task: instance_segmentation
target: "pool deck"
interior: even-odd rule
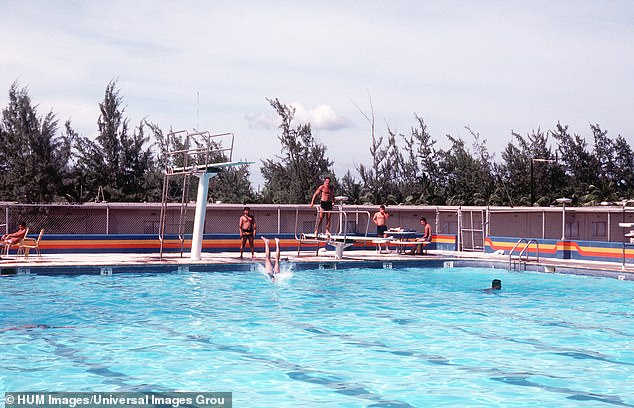
[[[241,260],[237,252],[203,252],[200,260],[191,260],[188,252],[183,255],[171,253],[165,254],[162,259],[158,253],[108,253],[44,254],[40,257],[33,253],[28,258],[3,255],[0,259],[0,273],[5,274],[14,274],[18,271],[59,271],[65,268],[90,267],[115,267],[119,270],[128,267],[136,271],[142,268],[152,270],[148,267],[172,268],[215,265],[248,265],[264,263],[264,253],[258,252],[253,260],[247,253]],[[466,266],[481,266],[508,269],[509,263],[508,255],[487,254],[480,252],[428,251],[427,255],[407,255],[394,252],[386,253],[378,253],[373,250],[363,250],[345,251],[342,259],[335,259],[333,251],[326,251],[322,249],[317,257],[314,251],[304,251],[299,258],[296,251],[282,251],[281,256],[283,262],[316,264],[334,263],[367,262],[371,263],[382,262],[392,262],[405,265],[422,264],[433,260],[440,261],[450,261]],[[595,262],[546,258],[541,258],[539,262],[532,261],[527,263],[524,269],[531,271],[569,273],[596,276],[604,276],[627,280],[634,280],[634,264],[626,264],[624,269],[621,262]]]

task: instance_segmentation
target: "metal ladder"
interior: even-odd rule
[[[528,251],[531,245],[531,244],[535,244],[536,250],[536,255],[535,262],[539,262],[539,243],[536,239],[520,238],[514,246],[509,253],[509,271],[513,269],[514,266],[517,266],[517,270],[521,271],[523,266],[524,272],[526,269],[526,264],[530,261],[530,257]],[[514,256],[514,253],[522,243],[525,243],[518,255]]]

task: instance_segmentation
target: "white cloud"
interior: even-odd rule
[[[275,129],[279,126],[279,120],[277,116],[273,114],[259,113],[244,115],[250,129],[264,129],[268,130]]]
[[[52,109],[61,122],[70,117],[79,134],[95,135],[99,103],[110,80],[117,79],[131,125],[146,117],[164,128],[196,128],[236,132],[236,155],[256,162],[275,153],[279,119],[265,98],[277,98],[296,107],[296,123],[310,122],[317,136],[329,145],[328,152],[336,167],[349,162],[350,144],[365,153],[368,146],[368,125],[353,103],[368,111],[368,93],[376,113],[377,133],[384,134],[386,125],[406,133],[414,123],[414,112],[421,116],[440,145],[446,140],[444,134],[459,135],[467,124],[490,143],[490,150],[497,151],[508,142],[511,129],[523,135],[534,128],[551,129],[558,120],[586,138],[589,134],[588,123],[598,123],[612,135],[622,134],[630,143],[634,143],[634,80],[630,67],[634,65],[634,4],[631,0],[595,1],[538,0],[534,2],[478,2],[459,0],[436,2],[374,0],[353,2],[323,1],[214,2],[191,0],[176,2],[112,0],[108,2],[59,0],[54,2],[4,1],[0,18],[0,37],[7,39],[0,54],[0,109],[6,105],[9,86],[17,79],[44,113]]]
[[[295,112],[294,121],[301,123],[310,123],[313,127],[324,130],[339,130],[352,127],[352,122],[347,118],[338,114],[330,105],[319,105],[313,108],[309,109],[304,108],[302,104],[298,102],[294,102],[289,105],[295,108]]]
[[[293,124],[306,124],[310,123],[312,127],[320,130],[335,131],[353,127],[353,123],[347,117],[340,115],[330,106],[325,104],[319,105],[313,108],[307,109],[299,102],[292,102],[287,105],[295,109],[295,113],[293,119]],[[280,118],[273,113],[255,113],[246,115],[245,116],[250,129],[276,129],[280,123]]]

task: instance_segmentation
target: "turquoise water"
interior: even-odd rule
[[[318,406],[322,407],[533,406],[634,406],[634,338],[633,281],[470,268],[424,269],[363,269],[299,271],[274,284],[259,272],[139,274],[104,276],[21,276],[0,278],[0,398],[5,391],[232,391],[234,407]],[[503,290],[496,294],[481,292],[494,277],[502,280]]]

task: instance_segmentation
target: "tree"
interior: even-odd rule
[[[75,146],[77,153],[77,165],[83,175],[89,197],[96,198],[99,190],[103,189],[105,198],[111,201],[144,201],[157,198],[158,188],[156,174],[156,162],[151,147],[145,147],[149,142],[149,137],[145,136],[145,121],[141,122],[131,136],[128,131],[128,121],[124,116],[125,109],[121,107],[122,99],[119,95],[119,90],[115,90],[116,81],[111,81],[106,88],[104,99],[99,105],[100,111],[98,122],[98,133],[95,142],[83,136],[76,139]]]
[[[61,200],[66,189],[65,183],[69,170],[68,166],[71,152],[67,139],[58,135],[58,122],[52,110],[44,116],[37,115],[37,107],[33,107],[27,88],[18,89],[17,83],[13,83],[9,92],[9,103],[2,113],[2,121],[0,125],[0,191],[4,198],[26,203],[41,203]]]
[[[221,172],[210,180],[209,202],[221,201],[227,203],[239,203],[244,204],[256,201],[256,195],[252,188],[249,178],[250,173],[248,165],[242,165],[235,168],[231,168]]]
[[[576,134],[572,136],[568,131],[568,125],[564,126],[558,123],[555,130],[549,133],[557,140],[560,163],[563,167],[567,176],[567,181],[560,191],[562,196],[571,197],[577,202],[580,197],[586,196],[591,186],[593,191],[596,189],[596,185],[600,183],[598,176],[601,167],[599,162],[593,154],[587,150],[587,142],[580,136]],[[583,199],[582,204],[586,202]]]
[[[341,180],[341,184],[340,188],[341,194],[347,197],[347,204],[363,204],[362,193],[362,188],[361,183],[357,182],[349,170],[348,170]]]
[[[491,159],[485,146],[486,140],[480,141],[479,135],[467,128],[475,138],[473,146],[475,152],[474,156],[465,146],[465,142],[460,138],[454,138],[447,134],[448,139],[452,142],[452,147],[446,151],[441,151],[440,156],[439,171],[441,179],[441,188],[446,198],[445,205],[487,205],[489,197],[494,190]]]
[[[376,138],[375,117],[374,110],[371,98],[369,96],[370,114],[366,114],[355,104],[356,108],[365,118],[370,125],[370,138],[371,136],[370,153],[373,162],[369,167],[363,164],[357,165],[357,170],[361,178],[365,192],[364,197],[364,201],[371,203],[381,203],[385,201],[385,194],[382,193],[383,187],[383,179],[379,177],[381,163],[385,160],[387,154],[385,150],[382,146],[383,137]]]
[[[411,137],[404,137],[406,157],[403,159],[400,190],[401,189],[405,198],[405,203],[414,204],[443,204],[443,199],[439,195],[438,162],[439,158],[434,147],[436,143],[427,130],[427,126],[422,118],[415,114],[416,126],[411,128]]]
[[[325,176],[331,176],[334,182],[332,163],[326,156],[326,147],[314,140],[310,124],[300,124],[294,127],[292,123],[296,109],[280,103],[278,99],[273,100],[266,99],[276,111],[281,119],[279,139],[283,156],[276,156],[277,160],[268,159],[262,162],[262,172],[265,182],[263,193],[264,202],[283,203],[296,203],[309,202],[316,186],[320,185]]]
[[[634,153],[632,149],[625,139],[619,135],[614,141],[614,149],[615,153],[614,162],[615,172],[613,178],[615,184],[616,194],[620,199],[629,198],[634,198],[634,172],[631,170],[634,169]]]
[[[387,144],[377,152],[380,161],[375,179],[377,184],[376,200],[375,204],[395,204],[402,203],[404,199],[404,195],[401,188],[402,182],[402,176],[403,158],[397,143],[397,133],[388,128]]]
[[[527,206],[533,205],[546,206],[551,204],[557,198],[562,196],[557,194],[562,185],[563,171],[557,162],[557,158],[548,144],[548,135],[539,129],[527,134],[526,138],[515,132],[510,132],[517,144],[509,143],[501,155],[502,163],[494,166],[494,173],[496,177],[496,192],[494,201],[496,205]]]

